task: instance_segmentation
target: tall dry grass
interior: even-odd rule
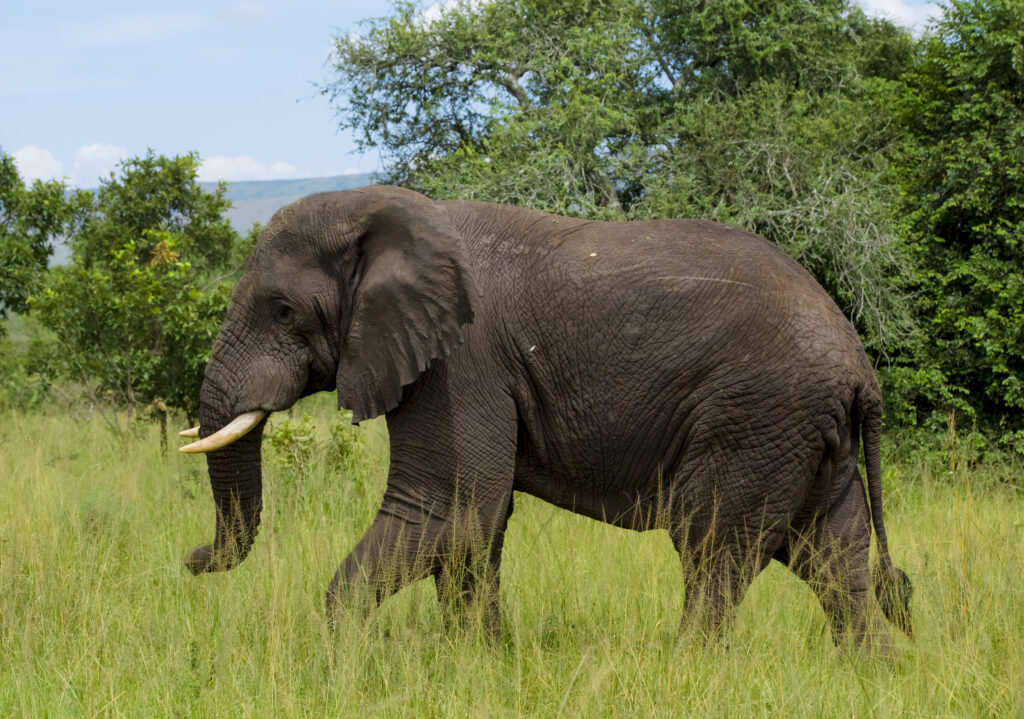
[[[755,581],[741,607],[727,645],[701,648],[676,639],[684,589],[678,560],[664,532],[632,533],[569,514],[529,497],[519,497],[506,540],[502,590],[503,636],[495,645],[472,628],[444,631],[432,582],[420,582],[387,601],[373,623],[343,622],[332,637],[323,620],[324,593],[332,572],[370,523],[383,489],[387,458],[385,430],[378,422],[363,431],[364,451],[346,464],[325,457],[333,415],[323,400],[298,409],[293,424],[308,410],[318,439],[267,448],[264,521],[252,555],[231,573],[193,577],[181,565],[184,551],[213,537],[213,508],[202,459],[175,454],[161,458],[155,426],[141,425],[119,437],[99,422],[41,413],[0,414],[0,716],[368,717],[567,716],[1024,716],[1024,481],[1018,464],[971,462],[954,438],[933,454],[912,451],[913,437],[886,452],[886,519],[894,558],[914,579],[915,642],[896,638],[897,653],[892,662],[866,662],[833,649],[823,613],[811,591],[781,566],[772,566]]]

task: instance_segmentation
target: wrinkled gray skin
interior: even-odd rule
[[[205,375],[201,398],[201,436],[207,436],[244,411],[282,411],[310,392],[335,389],[356,422],[386,413],[392,453],[386,491],[378,517],[335,574],[327,595],[328,618],[354,607],[357,595],[379,601],[411,581],[434,575],[439,595],[478,603],[490,631],[498,627],[497,587],[503,537],[517,490],[618,527],[668,530],[683,561],[687,616],[711,635],[719,632],[755,575],[773,559],[785,563],[817,592],[838,640],[848,634],[861,643],[880,627],[869,586],[875,584],[885,614],[909,634],[909,580],[890,563],[882,517],[879,448],[881,397],[875,375],[852,326],[808,272],[765,240],[735,228],[702,221],[591,222],[479,202],[437,202],[398,188],[372,187],[310,196],[278,211],[264,232],[236,290]],[[232,567],[245,557],[256,533],[261,505],[261,426],[236,443],[206,455],[218,514],[215,543],[193,549],[185,561],[195,573]],[[872,523],[878,540],[879,564],[872,580],[867,567]],[[856,467],[863,438],[869,495]]]

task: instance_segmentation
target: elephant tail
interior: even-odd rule
[[[889,621],[909,636],[913,637],[913,632],[909,605],[913,589],[911,581],[904,571],[894,566],[889,551],[883,517],[881,470],[881,453],[880,449],[882,420],[881,400],[876,390],[869,398],[862,392],[858,393],[857,406],[864,449],[870,510],[872,523],[876,537],[879,560],[872,577],[876,595],[884,614]]]

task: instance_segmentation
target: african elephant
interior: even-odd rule
[[[432,200],[405,189],[379,186],[310,196],[277,211],[263,233],[235,290],[201,389],[200,441],[183,450],[206,452],[217,513],[215,543],[192,549],[185,562],[194,573],[231,568],[245,557],[253,543],[261,511],[261,435],[266,416],[314,392],[336,389],[340,405],[352,410],[354,423],[385,413],[391,450],[386,492],[374,523],[340,566],[327,591],[328,618],[354,603],[360,587],[372,605],[412,581],[433,575],[441,595],[476,603],[490,631],[498,628],[498,582],[503,538],[516,490],[623,528],[667,529],[682,560],[686,582],[685,613],[710,636],[720,632],[751,581],[772,559],[785,563],[817,592],[837,640],[847,635],[861,643],[882,628],[869,587],[873,585],[887,618],[910,635],[908,578],[891,562],[883,526],[880,459],[881,393],[871,364],[852,325],[810,274],[771,243],[746,231],[706,221],[590,222],[492,203]],[[868,554],[873,525],[879,565],[869,577]],[[867,493],[857,467],[861,441],[866,459]]]

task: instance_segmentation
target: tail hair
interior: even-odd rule
[[[913,636],[911,616],[909,604],[913,591],[912,583],[906,573],[893,565],[889,552],[882,511],[880,441],[882,418],[880,395],[862,390],[857,396],[856,407],[861,427],[867,477],[867,486],[872,523],[875,531],[879,562],[873,577],[876,595],[886,618],[909,637]]]
[[[875,593],[884,615],[892,624],[902,631],[909,637],[913,638],[913,629],[909,603],[913,593],[912,582],[906,573],[901,569],[894,567],[890,564],[887,569],[880,565],[876,569],[874,580]]]

